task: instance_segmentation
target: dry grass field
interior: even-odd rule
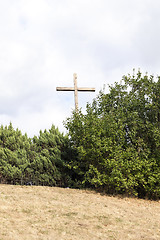
[[[89,191],[46,187],[26,186],[22,186],[0,185],[0,240],[81,240],[99,240],[97,239],[109,240],[160,240],[160,201],[158,202],[128,198],[110,197]]]

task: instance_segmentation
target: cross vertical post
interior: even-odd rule
[[[75,72],[73,75],[74,85],[74,89],[75,103],[75,109],[77,113],[78,110],[78,94],[77,81],[77,75]]]

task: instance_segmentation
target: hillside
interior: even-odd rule
[[[160,239],[160,202],[128,198],[121,198],[102,195],[90,191],[80,190],[66,189],[51,187],[22,186],[0,185],[0,240],[36,240],[78,240],[82,239],[91,240],[89,239],[96,240],[100,239],[104,240],[108,239],[113,240],[128,240],[126,239],[135,240],[156,240]]]

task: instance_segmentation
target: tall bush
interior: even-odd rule
[[[38,137],[28,138],[27,134],[23,135],[18,129],[14,130],[11,122],[10,125],[5,127],[1,126],[0,129],[0,183],[19,184],[32,184],[36,185],[59,186],[70,186],[73,182],[70,177],[69,173],[70,171],[67,162],[68,156],[64,153],[71,152],[68,142],[67,137],[60,133],[58,129],[53,124],[50,130],[40,131],[39,135]]]
[[[137,74],[129,75],[123,77],[121,83],[116,83],[109,87],[109,93],[105,94],[102,90],[92,104],[87,104],[86,109],[86,114],[82,114],[80,109],[78,113],[73,112],[72,116],[66,120],[65,125],[70,136],[71,143],[78,153],[78,159],[71,162],[72,169],[79,175],[79,179],[84,186],[103,190],[109,193],[124,193],[129,195],[133,195],[141,197],[160,198],[160,94],[160,77],[155,81],[153,76],[143,76],[139,70]]]

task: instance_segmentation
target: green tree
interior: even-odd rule
[[[6,127],[1,126],[0,131],[0,181],[3,182],[10,183],[14,183],[14,184],[18,183],[22,180],[23,176],[23,170],[28,164],[27,153],[27,149],[25,149],[26,143],[28,143],[28,139],[26,135],[24,137],[19,129],[15,130],[14,129],[11,123],[10,122],[9,126],[4,126]]]
[[[12,184],[32,184],[37,185],[60,186],[70,186],[72,181],[69,175],[70,170],[67,161],[68,157],[66,151],[70,152],[70,148],[67,140],[67,136],[63,136],[56,127],[52,125],[51,129],[49,131],[45,130],[44,132],[40,131],[39,137],[34,136],[33,139],[28,138],[27,134],[23,135],[17,128],[15,131],[11,123],[8,125],[10,126],[0,127],[0,182]]]
[[[69,173],[70,171],[69,166],[67,162],[69,157],[66,153],[66,152],[71,153],[70,146],[68,145],[67,136],[65,136],[61,133],[59,131],[53,124],[50,129],[47,131],[48,130],[44,130],[44,132],[40,131],[39,137],[34,136],[33,141],[32,148],[34,151],[34,156],[32,159],[31,166],[35,176],[39,184],[55,186],[71,186],[72,182],[73,182],[70,177]],[[32,152],[31,150],[31,154],[32,156]]]
[[[160,198],[160,120],[160,101],[159,97],[160,83],[160,77],[155,82],[153,76],[143,76],[139,70],[138,73],[132,75],[124,76],[120,84],[116,83],[109,87],[109,93],[105,94],[102,90],[92,104],[87,104],[86,109],[87,114],[82,114],[80,109],[78,113],[73,112],[72,116],[64,123],[69,133],[72,146],[78,153],[78,158],[70,163],[73,170],[79,175],[79,179],[84,186],[91,187],[98,189],[102,189],[110,193],[125,193],[141,197]]]

